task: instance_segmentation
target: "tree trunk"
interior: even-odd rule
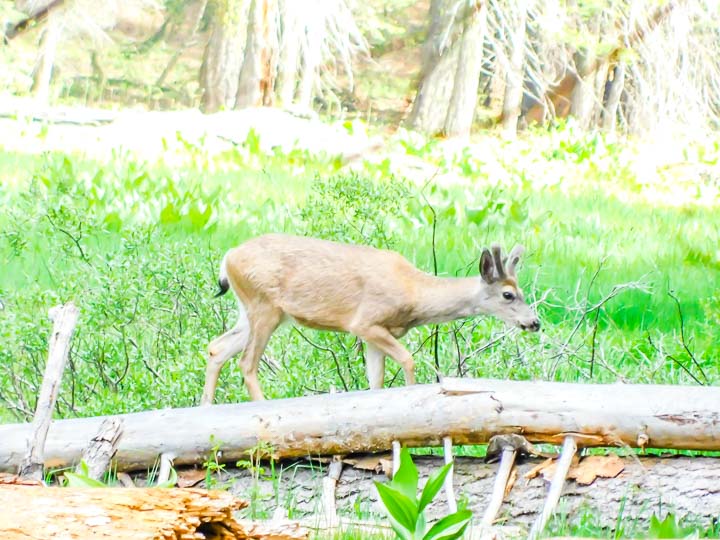
[[[240,460],[261,442],[270,444],[276,457],[344,454],[367,451],[385,451],[396,440],[410,447],[442,445],[443,437],[450,436],[454,444],[481,444],[496,434],[521,433],[530,441],[559,444],[567,434],[574,434],[580,447],[627,445],[631,446],[703,450],[720,450],[720,413],[718,409],[718,390],[711,387],[643,385],[605,385],[460,379],[444,379],[443,383],[378,390],[182,409],[169,409],[122,415],[125,429],[115,457],[118,470],[149,469],[161,453],[174,453],[176,465],[202,463],[212,452],[213,440],[223,441],[223,461]],[[45,448],[46,467],[66,467],[78,461],[87,442],[96,434],[104,417],[55,421],[51,426]],[[13,470],[22,458],[31,429],[28,424],[0,425],[0,470]]]
[[[223,109],[230,109],[234,107],[235,103],[242,60],[243,40],[244,33],[242,27],[243,14],[245,9],[244,0],[213,0],[211,4],[212,12],[210,37],[206,47],[200,72],[200,87],[202,92],[201,105],[202,112],[213,112]]]
[[[614,131],[617,122],[618,108],[624,87],[625,74],[626,68],[624,62],[618,62],[612,71],[612,79],[608,83],[609,86],[602,115],[602,126],[605,131]]]
[[[619,515],[623,514],[625,524],[636,520],[645,527],[653,512],[661,516],[672,510],[679,516],[690,516],[706,522],[717,515],[720,505],[720,470],[718,458],[675,456],[663,458],[648,456],[622,457],[622,470],[614,477],[597,477],[589,485],[568,479],[562,492],[561,511],[567,514],[569,521],[578,521],[585,512],[591,512],[599,526],[615,527]],[[230,491],[240,496],[253,490],[267,501],[294,501],[294,516],[302,520],[322,507],[321,494],[317,487],[323,472],[317,464],[302,461],[297,463],[282,463],[282,476],[288,480],[278,483],[269,477],[258,477],[248,470],[228,470]],[[501,505],[496,521],[512,527],[528,528],[542,509],[549,482],[541,474],[529,480],[524,476],[544,460],[536,458],[521,458],[510,473],[511,485]],[[384,515],[372,482],[388,480],[386,474],[380,471],[379,459],[391,459],[389,454],[348,459],[336,487],[336,507],[340,516],[354,516],[360,503],[366,511]],[[455,457],[453,481],[455,497],[464,497],[474,514],[473,524],[480,521],[489,504],[498,470],[498,463],[486,464],[482,458]],[[444,464],[439,456],[414,456],[413,460],[419,469],[420,485]],[[446,496],[442,493],[431,503],[427,510],[429,520],[441,517],[448,513]],[[270,502],[267,511],[272,512],[276,503]],[[525,539],[522,529],[516,537]],[[360,466],[350,466],[360,460]]]
[[[241,108],[272,105],[274,96],[274,84],[277,66],[276,54],[277,44],[276,18],[277,14],[277,0],[252,0],[248,19],[247,36],[244,57],[239,77],[239,82],[236,101],[236,107]]]
[[[297,11],[299,6],[296,0],[282,0],[280,9],[282,13],[280,18],[282,22],[282,40],[280,47],[278,65],[278,94],[282,105],[288,107],[294,103],[297,84],[300,53],[298,45],[301,38],[301,27]]]
[[[476,2],[467,7],[467,11],[463,17],[463,30],[456,73],[444,128],[445,136],[469,136],[471,129],[478,97],[478,89],[483,58],[483,45],[486,25],[487,9],[485,2]]]
[[[574,55],[575,64],[577,72],[577,83],[572,90],[570,98],[570,113],[576,120],[581,127],[586,130],[590,125],[596,100],[594,93],[594,72],[591,70],[596,68],[594,60],[594,55],[586,46]]]
[[[506,82],[502,114],[502,128],[505,138],[515,138],[517,131],[517,127],[521,109],[523,93],[523,61],[524,55],[527,11],[526,0],[519,0],[516,5],[517,13],[514,27],[511,31],[510,42],[511,54],[510,63],[506,76]]]
[[[17,486],[0,486],[0,536],[5,540],[36,538],[41,539],[69,539],[106,538],[136,540],[165,538],[188,539],[201,537],[215,539],[248,538],[244,528],[234,519],[232,512],[248,505],[226,492],[191,489],[62,488]]]
[[[418,89],[408,121],[411,127],[431,135],[441,133],[445,127],[449,101],[452,95],[455,77],[458,70],[459,49],[457,45],[458,35],[456,13],[452,8],[460,3],[448,0],[431,0],[429,15],[430,21],[427,37],[422,50],[422,69]]]
[[[58,43],[60,39],[63,14],[61,6],[47,12],[47,21],[42,35],[39,52],[33,74],[33,83],[31,89],[39,103],[48,104],[50,96],[50,86],[57,50]]]
[[[306,35],[306,39],[302,57],[303,61],[302,73],[298,90],[298,103],[301,108],[308,109],[312,109],[312,102],[316,88],[316,82],[322,58],[322,35],[323,29],[315,26],[317,17],[313,17],[307,22],[312,23],[305,28]]]

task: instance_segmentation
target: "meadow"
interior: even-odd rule
[[[335,157],[299,151],[263,153],[253,133],[242,146],[211,156],[200,146],[186,145],[183,164],[141,161],[118,149],[107,161],[59,153],[34,154],[0,151],[0,262],[0,421],[26,420],[31,416],[46,356],[50,306],[72,299],[82,311],[57,409],[58,418],[197,405],[203,385],[207,343],[234,323],[235,303],[231,296],[215,299],[218,264],[224,252],[249,237],[275,230],[396,249],[423,270],[444,275],[475,275],[481,248],[497,241],[507,249],[520,242],[528,248],[520,272],[521,285],[540,313],[544,331],[526,335],[487,317],[440,325],[436,352],[432,326],[414,330],[404,340],[415,355],[420,383],[434,381],[437,369],[445,375],[594,382],[719,384],[720,350],[716,337],[720,314],[720,223],[717,172],[719,141],[682,142],[682,167],[649,164],[640,143],[596,134],[583,134],[567,126],[507,143],[489,137],[483,146],[449,150],[441,142],[399,137],[387,144],[436,168],[437,175],[404,178],[389,159],[346,167]],[[361,348],[351,336],[287,327],[274,334],[261,366],[260,379],[267,397],[275,398],[366,387]],[[235,402],[248,399],[238,367],[232,362],[222,371],[216,401]],[[385,386],[403,384],[397,365],[388,362]]]

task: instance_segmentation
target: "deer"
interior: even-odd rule
[[[272,334],[285,321],[314,329],[350,333],[366,343],[366,375],[371,389],[381,389],[384,383],[385,360],[388,356],[402,367],[406,384],[415,384],[413,356],[399,341],[411,328],[481,315],[495,316],[507,324],[528,331],[539,331],[540,322],[534,308],[526,303],[517,279],[516,269],[524,248],[518,244],[504,259],[499,244],[483,249],[479,261],[479,276],[461,277],[439,277],[421,271],[396,251],[285,234],[273,233],[253,238],[228,251],[221,261],[218,282],[221,296],[231,289],[239,302],[239,316],[236,325],[209,344],[205,381],[200,405],[212,404],[221,369],[229,359],[242,352],[239,363],[251,401],[265,399],[258,380],[259,362]]]

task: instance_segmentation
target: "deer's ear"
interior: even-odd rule
[[[507,261],[507,269],[508,273],[512,276],[516,276],[516,268],[524,251],[524,247],[520,245],[516,245],[512,250],[509,255]]]
[[[488,249],[484,249],[481,255],[480,260],[479,266],[480,274],[483,280],[488,284],[492,284],[495,280],[494,273],[493,274],[494,266],[494,262],[493,257]]]

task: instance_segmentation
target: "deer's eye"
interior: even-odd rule
[[[502,295],[504,299],[508,300],[509,301],[514,300],[515,296],[514,294],[508,291],[504,291]]]

